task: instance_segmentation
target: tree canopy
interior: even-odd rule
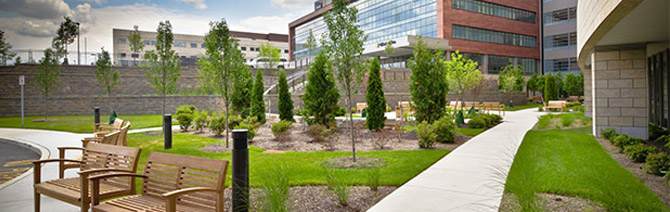
[[[162,114],[165,114],[165,107],[166,95],[172,94],[176,92],[178,84],[177,80],[180,76],[181,62],[176,52],[172,50],[173,40],[172,26],[168,19],[164,22],[160,22],[157,31],[155,50],[146,51],[145,59],[148,63],[145,67],[145,74],[150,84],[163,99]]]
[[[134,31],[130,32],[130,33],[127,38],[128,40],[128,44],[132,53],[136,54],[139,54],[144,48],[144,42],[143,42],[137,25],[134,26]],[[136,60],[136,56],[133,55],[133,60]]]
[[[335,120],[335,112],[338,108],[338,103],[340,95],[336,87],[334,78],[332,72],[332,66],[329,62],[325,51],[320,51],[312,64],[310,64],[308,73],[307,74],[308,82],[305,88],[305,92],[303,97],[307,118],[313,117],[307,121],[311,124],[321,124],[327,127],[330,127],[330,122]]]
[[[109,97],[114,87],[118,85],[120,81],[120,72],[113,70],[112,66],[112,62],[110,57],[109,52],[101,48],[102,53],[99,58],[96,62],[96,66],[95,75],[99,85],[100,85]]]
[[[446,64],[446,70],[447,82],[449,86],[451,92],[456,93],[458,97],[458,101],[463,101],[463,95],[477,87],[482,78],[482,74],[478,69],[478,63],[464,56],[458,51],[451,53],[451,60],[445,62]]]
[[[366,118],[366,125],[369,130],[374,131],[378,131],[384,127],[385,115],[387,105],[386,100],[384,95],[383,84],[380,71],[380,65],[379,61],[375,56],[369,63],[369,73],[367,87],[366,97],[366,101],[368,106],[366,110],[367,115]]]
[[[270,43],[266,41],[266,43],[260,45],[260,51],[258,55],[260,57],[266,57],[269,59],[268,63],[268,67],[257,67],[260,68],[277,68],[278,64],[280,63],[281,55],[281,50]]]
[[[289,91],[289,87],[287,81],[285,70],[281,69],[279,74],[278,85],[279,92],[278,93],[278,104],[279,116],[280,120],[294,122],[293,113],[294,105],[293,107],[293,102],[291,98],[291,94]]]
[[[33,84],[37,89],[39,93],[43,95],[45,101],[44,108],[45,106],[44,120],[47,121],[48,110],[49,106],[48,101],[52,93],[60,87],[61,83],[60,77],[61,71],[59,67],[58,62],[56,58],[52,49],[46,49],[44,52],[44,57],[39,63],[37,67],[37,72],[35,76],[35,80]]]
[[[449,86],[447,80],[447,69],[446,64],[443,59],[442,52],[431,53],[423,40],[420,37],[418,42],[414,49],[413,57],[408,61],[408,65],[412,71],[410,86],[410,90],[415,119],[419,122],[425,121],[431,123],[440,119],[444,114],[444,109],[446,105],[446,96],[449,90]]]
[[[499,80],[499,89],[504,92],[508,93],[513,92],[518,92],[523,90],[524,81],[522,73],[523,73],[523,67],[519,64],[515,65],[513,64],[509,64],[502,69],[501,73],[500,71],[498,82]]]
[[[52,39],[52,47],[55,54],[56,60],[59,60],[64,57],[67,58],[68,46],[69,44],[73,43],[76,37],[78,29],[76,23],[72,21],[71,17],[64,17],[64,21],[60,23],[60,25],[57,31],[57,36]],[[64,64],[67,64],[67,60],[64,60]]]

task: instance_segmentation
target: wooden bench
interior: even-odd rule
[[[116,118],[113,124],[109,124],[103,123],[94,124],[94,137],[101,137],[112,132],[116,131],[120,131],[126,122],[126,121],[123,120],[119,118]]]
[[[58,147],[61,151],[65,149],[83,151],[83,155],[82,160],[73,160],[64,158],[33,161],[34,171],[34,203],[35,211],[40,211],[40,194],[46,195],[81,207],[81,211],[88,211],[90,205],[89,182],[88,177],[101,174],[113,172],[120,172],[135,173],[141,150],[137,148],[91,143],[86,148],[74,147]],[[67,162],[78,163],[80,167],[79,177],[71,178],[59,179],[41,182],[41,165],[48,162]],[[135,189],[132,179],[128,177],[119,177],[115,178],[109,178],[99,183],[100,198],[108,198],[132,194]]]
[[[542,97],[540,96],[533,96],[528,98],[529,100],[530,101],[535,102],[537,103],[542,102]]]
[[[559,109],[563,112],[567,111],[567,102],[562,100],[558,101],[548,101],[548,102],[545,106],[545,110],[549,112],[550,112],[550,109]]]
[[[474,107],[475,109],[480,108],[481,105],[480,102],[478,102],[466,101],[465,103],[464,101],[465,110],[469,110],[470,108]]]
[[[566,99],[567,101],[568,102],[579,102],[580,100],[579,96],[570,96]]]
[[[229,161],[200,158],[196,157],[155,152],[151,152],[146,165],[144,175],[132,173],[113,173],[89,177],[92,186],[92,211],[96,212],[105,211],[166,211],[170,212],[181,211],[213,211],[222,212],[224,208],[224,194],[226,173]],[[108,178],[123,176],[139,177],[144,178],[141,194],[115,199],[100,203],[102,197],[98,195],[101,189],[101,181]]]
[[[502,115],[505,115],[505,105],[500,103],[501,102],[483,102],[480,108],[485,111],[498,111],[499,115],[502,113]]]
[[[368,107],[367,103],[356,103],[356,112],[358,113],[362,113],[362,110]]]
[[[462,104],[462,102],[458,101],[450,101],[448,107],[453,109],[460,108]]]

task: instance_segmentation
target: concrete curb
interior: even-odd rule
[[[11,141],[23,146],[41,155],[39,160],[49,159],[50,155],[50,151],[45,147],[36,143],[23,139],[8,137],[0,136],[0,139],[3,139]],[[8,181],[1,185],[0,186],[0,190],[1,190],[6,187],[11,185],[25,177],[33,173],[33,168],[30,168],[29,170],[18,176]]]

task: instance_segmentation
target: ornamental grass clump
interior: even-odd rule
[[[290,181],[289,176],[287,173],[287,168],[284,166],[279,166],[269,171],[264,178],[262,189],[263,191],[262,204],[265,211],[282,212],[290,211],[290,204],[289,199],[290,195],[289,191],[290,187]]]
[[[378,167],[376,168],[372,168],[366,171],[366,178],[367,182],[366,183],[369,188],[373,191],[377,191],[380,184],[381,170],[382,169]]]
[[[346,185],[344,177],[340,172],[333,168],[327,170],[326,177],[327,187],[337,198],[338,203],[344,206],[348,206],[348,199],[351,193],[350,188]]]
[[[271,130],[277,141],[282,142],[287,141],[290,137],[290,128],[293,122],[284,120],[280,121],[272,124],[271,129]]]

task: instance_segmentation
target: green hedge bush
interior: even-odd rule
[[[200,131],[205,128],[208,127],[208,112],[204,110],[203,110],[199,112],[195,110],[193,124],[195,130]]]
[[[485,128],[486,126],[486,122],[483,118],[479,117],[473,117],[468,123],[469,128]]]
[[[430,124],[425,121],[424,121],[417,125],[417,129],[416,132],[419,139],[418,143],[420,148],[430,148],[433,146],[437,139],[437,135],[435,132],[433,125]]]
[[[606,139],[610,141],[611,143],[613,138],[618,136],[619,134],[612,128],[607,128],[605,129],[601,129],[600,132],[601,136]]]
[[[344,107],[339,107],[335,112],[335,116],[345,116],[346,112],[346,108]]]
[[[656,153],[660,151],[661,150],[655,147],[646,145],[646,144],[639,143],[633,145],[625,146],[623,152],[627,155],[628,155],[630,159],[637,163],[641,163],[645,162],[646,159],[648,154],[652,153]]]
[[[647,156],[646,161],[644,165],[644,169],[647,171],[645,172],[656,175],[661,175],[662,171],[666,171],[670,170],[670,155],[664,152],[658,152],[656,153],[652,153]]]
[[[612,142],[614,146],[616,146],[618,148],[620,152],[623,152],[624,148],[631,145],[638,144],[642,143],[642,144],[646,143],[646,140],[629,136],[625,134],[621,134],[614,138]]]
[[[453,143],[455,138],[456,131],[455,130],[456,126],[454,122],[451,118],[447,116],[444,116],[432,124],[436,134],[437,134],[437,142],[446,143]]]
[[[210,120],[209,127],[210,129],[215,135],[220,137],[225,130],[225,116],[220,116],[214,115]]]
[[[180,105],[176,110],[175,114],[175,118],[178,122],[181,130],[184,131],[188,131],[188,129],[191,125],[193,121],[194,117],[194,113],[196,109],[194,105]]]
[[[252,124],[248,124],[244,122],[242,122],[238,124],[240,125],[235,126],[234,129],[247,129],[248,131],[248,140],[251,141],[252,141],[256,134],[256,129]],[[250,115],[249,117],[251,117]]]

